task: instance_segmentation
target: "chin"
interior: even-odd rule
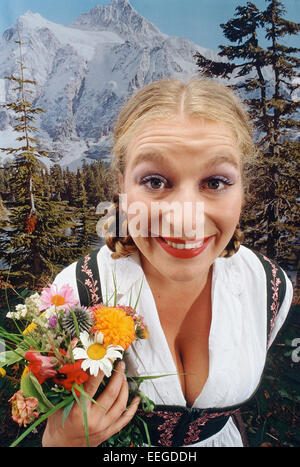
[[[199,271],[192,273],[190,270],[189,273],[184,273],[183,271],[179,272],[178,271],[174,272],[166,272],[164,275],[160,269],[160,272],[165,276],[163,277],[167,277],[174,282],[183,283],[191,282],[198,279],[202,275],[200,274],[206,272],[210,269],[208,268],[209,269],[205,269],[205,271]]]

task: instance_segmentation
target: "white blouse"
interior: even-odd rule
[[[238,252],[229,258],[217,258],[213,266],[212,293],[212,318],[209,339],[209,373],[208,378],[201,392],[195,400],[193,407],[200,408],[213,408],[226,407],[242,403],[250,398],[259,384],[265,364],[267,349],[266,276],[262,265],[254,253],[242,245]],[[179,378],[176,374],[177,370],[162,328],[153,296],[142,269],[138,254],[116,260],[111,258],[111,252],[107,246],[103,246],[97,256],[103,299],[113,296],[114,290],[113,274],[115,274],[117,287],[117,304],[128,305],[131,296],[131,305],[135,304],[143,280],[137,311],[143,316],[149,331],[148,339],[134,342],[129,349],[126,359],[128,374],[132,376],[159,375],[171,374],[173,375],[143,382],[140,389],[158,405],[186,405]],[[194,447],[242,447],[241,436],[231,417],[226,424],[219,432],[205,440],[192,445]],[[269,344],[273,342],[287,315],[291,304],[293,291],[291,282],[285,274],[287,288],[284,300],[278,313]],[[76,281],[76,263],[73,263],[58,274],[54,281],[59,287],[68,283],[78,296]]]

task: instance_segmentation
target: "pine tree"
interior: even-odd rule
[[[61,167],[59,164],[55,164],[50,167],[50,173],[52,192],[52,196],[54,200],[61,201],[62,199],[66,200],[67,199],[66,195],[66,191],[63,178],[63,172]]]
[[[71,206],[76,206],[78,198],[78,193],[76,181],[76,175],[72,172],[70,171],[68,167],[67,168],[64,174],[64,175],[66,190],[66,196]]]
[[[247,205],[244,211],[242,223],[249,244],[262,250],[269,256],[282,261],[290,256],[294,248],[296,229],[296,208],[297,186],[296,165],[299,158],[299,144],[296,140],[295,130],[299,125],[296,118],[296,113],[299,108],[299,103],[294,96],[299,86],[297,79],[300,60],[296,56],[300,49],[286,46],[279,41],[285,36],[298,34],[300,25],[283,18],[286,12],[283,4],[277,0],[266,0],[266,10],[260,11],[253,2],[247,2],[247,6],[238,6],[234,18],[221,25],[225,36],[232,44],[228,46],[220,46],[220,63],[210,61],[198,54],[196,55],[197,63],[202,69],[203,74],[231,80],[230,84],[235,83],[234,87],[241,95],[246,94],[245,102],[257,130],[256,137],[259,152],[257,165],[252,175]],[[258,41],[262,30],[269,46],[264,49]],[[222,57],[226,57],[229,61],[222,61]]]
[[[32,91],[28,88],[37,84],[34,80],[25,78],[25,67],[22,55],[22,43],[19,34],[16,42],[19,46],[20,60],[20,76],[9,76],[9,80],[15,82],[18,86],[14,89],[18,94],[18,99],[2,106],[16,114],[16,124],[13,129],[20,135],[15,139],[22,145],[16,148],[1,148],[1,150],[14,156],[14,162],[9,166],[10,176],[10,188],[14,196],[10,204],[10,213],[8,225],[0,230],[0,256],[8,266],[7,270],[2,272],[12,279],[15,285],[26,285],[33,288],[37,279],[43,274],[51,276],[55,273],[55,269],[65,262],[69,262],[72,257],[72,252],[64,232],[71,219],[65,215],[66,203],[57,203],[49,201],[45,195],[45,188],[42,182],[42,175],[44,167],[41,161],[42,156],[47,157],[48,153],[39,148],[39,141],[32,135],[38,131],[33,125],[35,118],[44,110],[34,107],[27,97]]]
[[[78,196],[78,201],[80,208],[78,234],[77,233],[78,247],[82,250],[82,254],[84,254],[86,249],[89,244],[89,229],[88,225],[89,215],[89,209],[87,199],[87,194],[84,183],[84,173],[78,170],[77,175],[77,181],[79,197]]]

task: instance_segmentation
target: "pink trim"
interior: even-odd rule
[[[265,256],[262,257],[270,264],[272,268],[272,272],[273,280],[271,280],[273,294],[272,295],[272,299],[271,310],[273,313],[270,323],[270,331],[268,337],[268,341],[270,340],[271,334],[274,328],[277,315],[279,311],[279,305],[280,307],[278,291],[279,291],[279,286],[281,282],[280,278],[277,275],[278,268],[276,266],[270,259]]]
[[[183,412],[178,412],[158,411],[153,412],[146,412],[142,414],[150,418],[154,415],[161,417],[165,422],[160,425],[158,425],[157,429],[160,433],[162,430],[158,443],[165,447],[172,446],[172,439],[174,430],[179,421],[183,414]]]
[[[89,289],[91,296],[93,306],[94,305],[98,304],[99,298],[99,297],[97,293],[99,289],[98,289],[97,285],[98,281],[93,279],[93,275],[91,269],[88,268],[88,262],[91,260],[90,255],[87,255],[84,259],[84,263],[81,268],[81,271],[85,273],[85,274],[90,278],[85,280],[85,284]]]
[[[174,431],[184,413],[179,411],[178,412],[160,411],[155,411],[153,412],[143,412],[143,416],[150,418],[155,415],[162,418],[164,422],[160,424],[157,424],[157,428],[158,432],[161,432],[158,442],[158,444],[168,447],[172,446],[172,439],[174,435]],[[199,436],[201,432],[201,427],[205,425],[210,420],[216,418],[220,416],[228,416],[232,415],[240,409],[234,409],[228,411],[211,413],[207,413],[190,423],[188,427],[188,430],[184,439],[184,445],[186,445],[198,442],[200,437]]]
[[[233,414],[237,412],[239,409],[228,411],[227,411],[219,413],[203,414],[205,415],[197,419],[190,423],[188,431],[185,438],[184,439],[184,444],[186,445],[197,442],[199,439],[199,435],[202,429],[198,427],[204,426],[210,419],[213,419],[220,416],[228,416]]]

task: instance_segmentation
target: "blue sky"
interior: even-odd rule
[[[236,5],[246,5],[247,0],[131,0],[131,4],[139,13],[152,22],[163,32],[169,35],[181,36],[189,38],[199,45],[216,50],[220,44],[225,44],[225,39],[219,25],[226,22],[234,16]],[[111,0],[0,0],[0,35],[7,28],[13,24],[20,15],[29,10],[35,13],[39,13],[50,21],[65,25],[69,24],[81,14],[100,4],[105,5],[109,4]],[[296,22],[300,22],[300,0],[281,0],[287,11],[286,18]],[[291,42],[285,39],[284,43],[300,47],[299,37],[293,36]],[[265,0],[250,0],[263,10],[267,4]]]

